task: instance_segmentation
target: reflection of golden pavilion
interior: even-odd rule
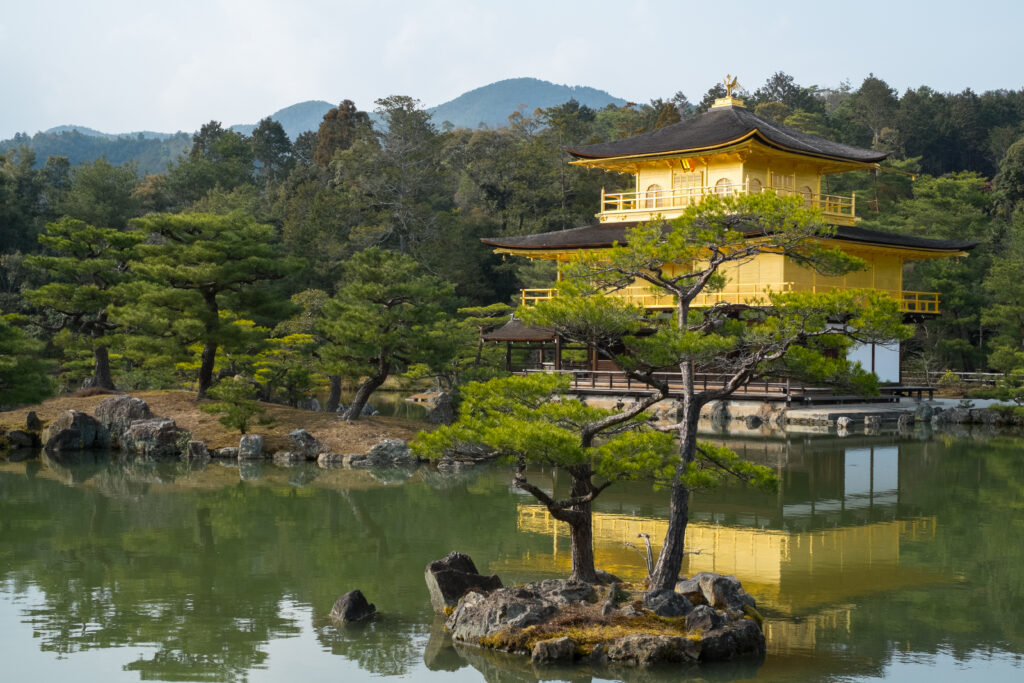
[[[736,575],[769,613],[783,613],[784,619],[767,619],[765,631],[773,650],[812,647],[819,628],[848,629],[850,602],[865,594],[943,580],[932,573],[900,566],[900,542],[932,539],[936,530],[934,517],[805,531],[791,531],[724,526],[691,521],[687,528],[688,554],[682,570],[689,575],[705,570]],[[642,558],[626,542],[644,547],[638,535],[645,532],[657,544],[664,536],[668,521],[654,518],[594,512],[595,557],[599,567],[630,581],[640,581],[647,575]],[[543,506],[523,504],[518,508],[518,526],[521,531],[551,535],[554,541],[552,553],[507,560],[490,566],[491,571],[530,571],[546,565],[569,571],[570,562],[565,525],[552,519]],[[790,617],[802,617],[798,623]]]

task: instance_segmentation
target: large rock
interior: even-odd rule
[[[698,578],[696,576],[692,578],[684,578],[677,583],[675,591],[683,596],[693,605],[698,605],[706,603]]]
[[[246,434],[241,437],[238,450],[238,458],[241,460],[254,460],[263,458],[263,436],[256,434]]]
[[[435,424],[449,425],[454,422],[456,417],[454,405],[450,394],[445,392],[440,394],[427,414],[425,419],[428,423]]]
[[[921,401],[917,406],[914,413],[914,421],[930,422],[935,414],[934,408],[931,404]]]
[[[385,439],[380,442],[371,448],[367,455],[367,459],[375,466],[404,465],[413,464],[415,461],[410,448],[402,439]]]
[[[26,429],[31,432],[40,432],[42,429],[42,424],[35,411],[29,411],[26,415]]]
[[[575,655],[576,645],[575,641],[568,637],[561,637],[552,639],[536,642],[531,653],[531,661],[535,664],[567,663],[572,661]]]
[[[700,654],[700,645],[685,637],[639,633],[629,635],[614,641],[607,647],[607,655],[609,660],[627,663],[638,666],[649,666],[657,664],[693,662],[697,661]]]
[[[500,579],[497,575],[487,576],[480,575],[470,556],[452,551],[446,557],[428,564],[425,569],[425,579],[435,614],[446,614],[457,605],[458,601],[467,591],[474,590],[490,591],[503,587]]]
[[[461,599],[446,623],[447,628],[452,632],[452,638],[457,641],[477,642],[482,638],[493,635],[504,629],[520,629],[546,622],[557,613],[557,606],[546,600],[536,592],[525,587],[499,588],[486,595],[473,591]]]
[[[694,608],[686,617],[686,624],[687,630],[692,631],[698,630],[705,631],[710,631],[721,627],[725,622],[725,618],[721,615],[713,608],[705,604],[701,604]]]
[[[765,638],[761,630],[753,620],[744,618],[717,629],[704,633],[700,642],[700,653],[699,658],[701,662],[723,661],[745,657],[764,657],[766,650],[766,643]]]
[[[98,422],[108,430],[112,446],[121,447],[124,436],[133,421],[140,420],[149,420],[155,417],[145,401],[126,395],[115,395],[105,399],[96,406],[94,414]]]
[[[186,445],[186,457],[193,459],[205,459],[210,458],[210,452],[205,442],[198,440],[189,440]]]
[[[228,459],[238,459],[238,447],[224,447],[222,448],[211,450],[211,456],[215,458]]]
[[[174,420],[169,418],[155,418],[133,421],[122,437],[122,450],[141,456],[156,457],[176,456],[186,452],[187,444],[191,439],[191,435],[188,431],[178,428]]]
[[[644,605],[655,614],[662,617],[685,617],[694,609],[692,603],[685,597],[679,593],[671,590],[650,591],[644,595]]]
[[[322,444],[305,429],[296,429],[288,434],[288,438],[292,444],[291,452],[304,456],[306,459],[315,460],[319,455],[327,450]]]
[[[702,572],[692,577],[698,582],[707,604],[714,608],[734,610],[742,612],[744,604],[756,608],[754,598],[744,591],[740,582],[735,576],[718,574],[711,572]]]
[[[64,451],[83,450],[106,447],[109,443],[106,430],[91,415],[77,411],[69,410],[60,414],[46,429],[43,433],[42,440],[46,450],[56,452]]]
[[[597,598],[597,591],[590,583],[565,579],[549,579],[543,581],[525,584],[525,588],[532,590],[548,601],[558,605],[565,605],[584,602],[594,602]]]
[[[7,433],[8,444],[10,449],[30,448],[36,445],[36,439],[35,435],[23,430],[12,430]]]
[[[368,602],[360,590],[356,589],[345,594],[338,598],[332,608],[330,614],[331,618],[344,624],[364,620],[374,615],[376,611],[375,605]]]

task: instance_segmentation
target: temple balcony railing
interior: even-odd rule
[[[827,293],[837,288],[829,286],[804,286],[791,282],[777,283],[757,283],[746,285],[732,285],[723,291],[706,293],[696,296],[691,306],[701,308],[723,303],[752,305],[767,304],[771,293],[798,292]],[[633,285],[612,292],[608,295],[649,310],[665,309],[670,310],[676,308],[675,296],[658,292],[646,285]],[[879,290],[887,293],[898,301],[902,313],[938,315],[940,311],[939,293],[897,290]],[[555,288],[531,288],[521,290],[521,304],[530,307],[541,301],[549,300],[558,294]]]
[[[753,183],[744,183],[699,187],[690,187],[653,191],[607,193],[602,188],[601,209],[597,216],[603,222],[650,220],[658,216],[673,218],[681,214],[689,207],[700,203],[710,196],[735,196],[771,190],[782,196],[802,196],[806,206],[820,209],[829,223],[851,226],[855,224],[855,196],[845,196],[821,194],[784,188],[763,187]]]

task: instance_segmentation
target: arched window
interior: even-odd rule
[[[748,192],[751,194],[758,194],[762,191],[763,187],[762,183],[759,179],[755,178],[748,178]]]
[[[715,189],[715,193],[719,195],[725,195],[732,194],[733,182],[728,178],[722,178],[716,182]]]
[[[661,186],[657,184],[652,184],[646,189],[645,204],[645,208],[649,209],[658,208],[666,207],[666,200]]]

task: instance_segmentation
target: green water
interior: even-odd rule
[[[494,466],[446,476],[426,467],[407,473],[212,464],[192,469],[182,462],[127,463],[101,455],[73,467],[46,458],[0,462],[0,681],[226,680],[363,680],[384,676],[457,681],[563,679],[678,680],[676,671],[552,670],[536,673],[526,661],[451,647],[431,612],[422,576],[424,564],[454,549],[471,554],[484,571],[498,572],[507,583],[563,575],[569,559],[565,533],[545,520],[528,498],[510,489],[508,471]],[[689,674],[706,680],[837,681],[993,681],[1024,680],[1024,441],[1009,439],[885,437],[731,441],[748,456],[776,467],[783,483],[777,495],[730,489],[697,496],[690,536],[690,571],[711,568],[739,575],[764,610],[770,651],[764,662],[706,668]],[[597,562],[629,577],[643,576],[641,558],[622,544],[640,529],[656,534],[666,515],[666,495],[641,484],[612,486],[597,503]],[[326,618],[335,597],[358,587],[376,604],[381,616],[364,627],[337,628]],[[533,472],[540,485],[561,488],[566,481],[555,472]]]

